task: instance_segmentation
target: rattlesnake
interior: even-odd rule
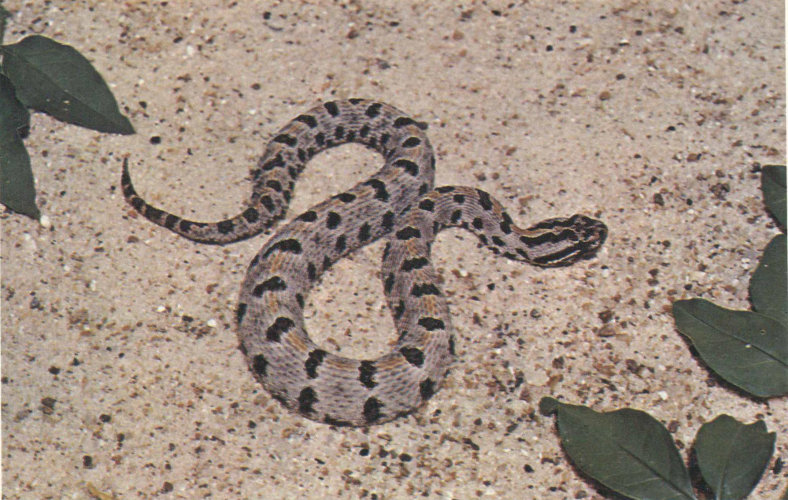
[[[472,231],[494,253],[540,266],[562,266],[593,256],[608,235],[605,224],[581,215],[543,221],[527,229],[519,229],[497,201],[480,189],[450,186],[434,188],[435,156],[424,131],[428,127],[386,104],[360,99],[324,103],[295,118],[273,137],[252,174],[254,189],[246,208],[235,217],[216,223],[193,222],[155,208],[138,196],[131,182],[126,159],[123,166],[122,185],[125,198],[137,211],[151,221],[194,241],[225,244],[260,233],[285,213],[298,174],[312,157],[328,148],[355,141],[373,149],[385,158],[385,166],[370,178],[306,211],[276,232],[251,261],[243,282],[236,314],[240,345],[251,370],[273,396],[289,409],[311,419],[334,425],[365,426],[384,422],[414,410],[437,391],[454,356],[454,341],[447,302],[428,257],[435,234],[445,227],[460,227]],[[303,314],[305,298],[322,274],[338,259],[387,234],[382,267],[384,290],[399,336],[394,350],[375,360],[346,359],[321,349],[307,336]]]

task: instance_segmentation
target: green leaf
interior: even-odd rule
[[[761,420],[747,426],[727,415],[722,415],[700,427],[696,438],[695,447],[699,468],[704,479],[714,491],[716,500],[737,500],[745,498],[754,488],[767,466],[774,449],[776,434],[767,432],[765,423]]]
[[[41,216],[35,202],[34,178],[29,157],[19,132],[25,132],[29,127],[29,114],[26,108],[16,99],[13,85],[6,77],[0,74],[0,202],[10,209],[37,219]]]
[[[623,409],[607,413],[598,413],[586,407],[564,404],[550,397],[540,400],[540,411],[545,415],[557,412],[557,425],[563,446],[572,461],[579,469],[615,492],[634,499],[667,500],[695,499],[688,472],[669,433],[662,424],[644,412],[631,409]]]
[[[750,281],[750,297],[754,310],[788,325],[788,283],[787,250],[788,240],[785,234],[781,234],[772,239],[764,251],[761,260]]]
[[[51,115],[63,121],[100,131],[124,134],[133,134],[134,130],[127,118],[120,114],[115,99],[101,76],[83,56],[72,47],[58,43],[45,37],[34,35],[24,39],[19,43],[2,47],[3,58],[3,71],[14,84],[18,99],[28,106]]]
[[[788,327],[767,316],[755,312],[727,310],[701,298],[674,302],[673,313],[678,330],[690,339],[708,366],[727,381],[756,396],[767,397],[788,394]]]
[[[784,228],[786,227],[786,168],[784,165],[778,166],[771,165],[769,166],[764,166],[762,172],[762,188],[765,204],[778,221],[780,225]]]

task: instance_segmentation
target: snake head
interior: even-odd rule
[[[576,214],[570,217],[550,219],[539,223],[532,227],[527,231],[541,234],[528,239],[535,243],[532,250],[532,262],[537,265],[545,267],[560,267],[570,265],[580,260],[589,259],[593,257],[607,238],[608,230],[605,224],[598,220],[580,214]]]

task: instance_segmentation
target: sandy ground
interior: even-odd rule
[[[34,115],[28,145],[37,179],[39,202],[51,228],[12,213],[2,213],[2,442],[3,498],[88,498],[101,492],[120,498],[603,498],[594,483],[578,475],[562,452],[553,419],[538,415],[538,400],[548,395],[603,411],[629,406],[644,409],[669,427],[685,458],[700,424],[726,412],[747,423],[761,418],[778,435],[776,451],[753,499],[776,499],[788,481],[788,406],[785,399],[754,401],[722,385],[689,350],[669,314],[672,300],[699,296],[735,308],[747,308],[747,283],[762,250],[777,230],[761,204],[759,166],[785,162],[785,19],[781,1],[559,3],[467,2],[460,6],[374,2],[107,2],[58,0],[50,2],[12,1],[6,44],[36,32],[75,46],[98,67],[138,132],[132,136],[105,135]],[[419,413],[369,430],[330,428],[287,413],[253,379],[237,346],[232,315],[246,265],[267,236],[223,247],[193,244],[135,215],[119,194],[120,158],[129,154],[138,190],[152,202],[181,215],[207,221],[236,214],[249,191],[248,171],[275,130],[319,101],[355,96],[383,100],[427,122],[438,157],[437,183],[479,186],[501,200],[520,223],[580,212],[604,219],[612,233],[598,258],[566,269],[542,270],[497,258],[462,231],[442,232],[432,256],[444,279],[459,337],[459,360],[442,390]],[[309,299],[308,326],[318,341],[342,354],[371,356],[386,351],[394,336],[379,277],[380,242],[337,264]],[[298,183],[288,218],[375,172],[381,159],[361,147],[345,146],[316,157]]]

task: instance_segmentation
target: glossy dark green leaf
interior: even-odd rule
[[[678,330],[690,339],[707,365],[725,380],[756,396],[767,397],[788,394],[788,327],[767,316],[755,312],[727,310],[701,298],[674,302],[673,313]]]
[[[762,188],[765,203],[770,211],[776,218],[782,227],[786,228],[786,167],[783,165],[779,166],[764,166],[762,173]]]
[[[86,58],[70,46],[61,44],[45,37],[36,35],[30,36],[15,44],[2,47],[3,57],[3,71],[13,83],[19,100],[28,106],[51,115],[63,121],[100,131],[124,134],[133,134],[134,130],[126,117],[120,114],[116,101],[103,79]]]
[[[695,500],[688,472],[669,433],[662,424],[644,412],[631,409],[623,409],[607,413],[598,413],[586,407],[564,404],[550,397],[540,400],[540,411],[545,415],[557,412],[557,425],[563,447],[573,463],[586,474],[619,494],[638,500]]]
[[[716,500],[737,500],[745,498],[755,487],[767,466],[774,450],[776,434],[767,432],[765,423],[761,420],[747,426],[727,415],[722,415],[701,427],[696,437],[695,448],[699,468],[704,479],[714,492]]]
[[[772,239],[764,251],[761,260],[750,281],[750,297],[754,310],[788,325],[788,262],[787,248],[788,240],[785,235],[781,234]]]
[[[16,99],[14,89],[10,81],[4,76],[0,74],[0,203],[15,211],[37,219],[41,215],[35,203],[34,177],[32,171],[29,157],[20,135],[29,128],[29,114],[26,108]]]

